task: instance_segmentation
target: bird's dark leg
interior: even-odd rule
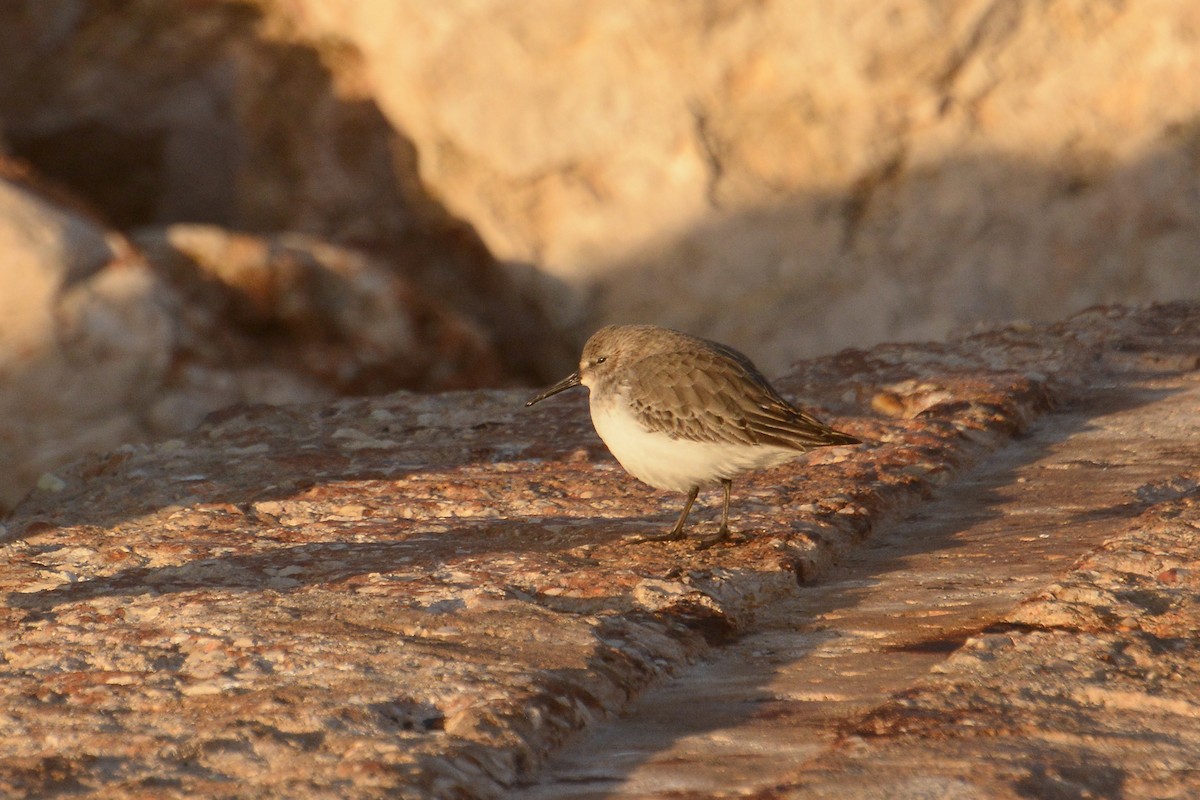
[[[722,518],[718,531],[715,535],[703,538],[698,541],[698,549],[705,549],[727,539],[730,533],[728,523],[732,481],[731,479],[722,479],[723,493],[724,493],[723,502]]]
[[[628,543],[636,543],[656,541],[674,541],[684,538],[684,527],[689,514],[699,492],[699,486],[691,488],[686,499],[684,507],[676,523],[670,531],[660,534],[649,534],[641,535],[628,539]]]
[[[684,527],[688,516],[699,491],[699,485],[691,489],[686,499],[684,507],[676,523],[673,527],[669,534],[672,539],[678,539],[683,537]]]

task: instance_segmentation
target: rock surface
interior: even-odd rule
[[[426,294],[375,257],[300,234],[257,236],[231,233],[218,227],[180,224],[158,229],[140,229],[132,239],[158,273],[173,287],[183,324],[177,361],[204,367],[211,373],[247,368],[263,373],[258,386],[252,378],[238,380],[242,393],[210,407],[209,411],[238,402],[285,402],[308,397],[386,393],[400,386],[411,390],[434,391],[499,385],[512,380],[485,330]],[[271,397],[271,383],[303,385],[304,389]]]
[[[994,0],[848,0],[839,4],[598,2],[444,3],[325,0],[136,0],[115,5],[75,0],[15,0],[0,5],[0,146],[71,189],[83,204],[43,195],[49,229],[84,208],[68,236],[86,264],[113,247],[130,264],[130,240],[145,250],[158,279],[138,267],[106,282],[143,280],[120,300],[113,331],[112,372],[83,367],[73,378],[33,377],[4,408],[35,417],[6,416],[8,452],[0,461],[0,509],[7,509],[41,471],[81,452],[178,432],[224,403],[322,398],[337,393],[542,383],[565,372],[591,328],[609,320],[662,322],[738,345],[774,376],[797,357],[856,343],[941,336],[951,325],[1018,316],[1054,318],[1093,302],[1197,297],[1200,242],[1200,10],[1187,0],[1131,4],[1016,4]],[[31,286],[0,299],[0,349],[46,335],[70,341],[69,314],[49,317],[45,292],[79,263],[54,264],[50,250],[23,264],[0,266]],[[114,410],[114,390],[136,372],[140,385]],[[94,408],[78,387],[97,385]]]
[[[168,290],[123,237],[21,183],[0,176],[0,316],[0,516],[12,507],[44,471],[89,451],[107,449],[145,436],[141,417],[166,375],[172,354],[174,326],[170,318]]]
[[[821,454],[738,482],[734,542],[701,552],[688,543],[630,546],[622,538],[671,524],[681,498],[652,492],[623,474],[591,431],[581,395],[526,412],[522,394],[502,390],[232,410],[184,439],[110,452],[57,473],[6,522],[0,585],[7,594],[0,622],[0,787],[11,797],[67,792],[100,797],[377,797],[489,797],[533,776],[546,754],[577,730],[625,707],[636,693],[745,631],[774,606],[804,595],[802,584],[826,573],[834,556],[851,553],[881,521],[915,505],[1058,403],[1153,372],[1195,376],[1200,348],[1200,306],[1179,304],[1141,309],[1096,309],[1054,326],[1005,326],[940,345],[883,346],[798,365],[779,386],[870,444]],[[1196,558],[1185,536],[1165,556],[1141,539],[1113,569],[1137,572],[1118,618],[1077,611],[1109,650],[1126,640],[1135,664],[1144,634],[1171,638],[1192,624],[1186,569]],[[974,644],[948,659],[949,680],[1042,679],[1007,660],[980,661]],[[935,684],[881,705],[878,720],[922,717],[921,704],[955,702]],[[1189,525],[1188,487],[1163,484],[1150,501],[1167,526]],[[1139,586],[1169,572],[1181,592],[1171,614],[1147,614]],[[1085,595],[1070,576],[1046,592],[1043,621]],[[1181,664],[1169,697],[1200,698],[1200,683]],[[1092,684],[1067,672],[1059,678],[1085,694]],[[1062,636],[1057,630],[1023,632],[1019,615],[1012,620],[1019,636]],[[1125,669],[1120,680],[1135,683],[1153,678]],[[1126,713],[1105,700],[1096,714]],[[1040,638],[1020,652],[1041,655]]]
[[[80,0],[18,0],[0,6],[0,121],[16,152],[80,191],[122,228],[193,221],[261,233],[297,231],[339,244],[379,249],[425,290],[480,323],[516,374],[555,372],[574,354],[546,335],[545,314],[580,342],[600,322],[649,320],[735,344],[777,375],[795,358],[873,342],[942,337],[950,327],[983,319],[1056,318],[1094,303],[1196,297],[1200,235],[1200,6],[1190,0],[1123,3],[879,0],[671,3],[641,0],[432,3],[416,0],[139,0],[112,7]],[[492,255],[514,266],[512,276],[495,269]]]
[[[1012,3],[1005,0],[846,0],[837,3],[731,2],[663,4],[654,0],[437,3],[293,0],[298,26],[312,35],[338,35],[361,51],[382,112],[414,140],[423,177],[456,213],[471,221],[497,256],[541,269],[557,316],[583,336],[602,321],[654,321],[710,336],[756,354],[772,374],[796,357],[879,341],[942,337],[951,326],[984,318],[1057,317],[1093,303],[1196,297],[1200,287],[1194,254],[1200,246],[1200,6],[1190,0],[1143,3]]]
[[[14,162],[0,158],[0,359],[0,514],[11,509],[44,473],[85,453],[177,435],[196,427],[206,414],[237,403],[285,403],[405,387],[429,390],[497,385],[510,378],[487,333],[366,254],[296,234],[262,238],[202,225],[141,230],[133,240],[104,226],[83,204],[41,183]]]
[[[878,526],[867,545],[845,554],[821,581],[760,612],[747,634],[638,698],[620,717],[571,743],[532,781],[511,794],[522,800],[647,800],[686,797],[890,798],[1109,797],[1191,797],[1200,792],[1194,765],[1200,708],[1189,628],[1200,622],[1192,606],[1199,595],[1187,576],[1197,555],[1200,370],[1161,369],[1148,361],[1068,397],[897,523]]]
[[[540,311],[517,290],[469,225],[451,216],[420,184],[412,143],[380,113],[358,52],[332,36],[305,39],[294,27],[286,4],[235,2],[194,3],[189,0],[138,0],[113,7],[81,0],[20,0],[0,5],[0,131],[10,150],[82,197],[114,227],[128,234],[138,227],[196,223],[257,234],[301,233],[334,245],[367,251],[407,282],[470,321],[496,354],[505,375],[528,382],[546,379],[564,363]]]

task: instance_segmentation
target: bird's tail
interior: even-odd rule
[[[821,446],[833,446],[858,444],[863,443],[861,439],[837,430],[828,428],[823,432]]]

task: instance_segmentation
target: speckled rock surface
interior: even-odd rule
[[[779,387],[870,444],[823,454],[747,478],[735,486],[734,542],[704,552],[687,543],[630,546],[622,538],[671,524],[681,498],[643,488],[621,471],[592,432],[582,395],[528,411],[522,393],[499,391],[381,398],[282,408],[250,407],[226,412],[186,439],[118,450],[58,472],[4,524],[0,622],[0,791],[19,798],[67,792],[100,797],[488,797],[533,774],[545,755],[574,731],[622,708],[639,690],[754,625],[756,616],[826,570],[835,554],[851,552],[880,520],[912,505],[1018,431],[1054,401],[1141,367],[1195,371],[1200,308],[1178,304],[1141,310],[1097,309],[1052,327],[1003,327],[941,345],[884,346],[797,365]],[[1187,566],[1147,565],[1155,575],[1174,569],[1177,585],[1187,586]],[[713,524],[715,497],[705,494],[700,529]]]
[[[1196,795],[1194,759],[1200,686],[1190,666],[1189,630],[1200,624],[1188,575],[1200,552],[1186,516],[1200,450],[1200,370],[1189,368],[1196,339],[1180,328],[1176,358],[1117,347],[1102,356],[1118,370],[1096,375],[1077,391],[1059,393],[1054,407],[902,517],[875,527],[865,545],[843,553],[826,573],[796,594],[760,609],[746,633],[644,692],[618,718],[596,726],[555,753],[541,771],[509,793],[516,800],[678,800],[682,798],[901,798],[1120,797],[1127,800]],[[989,671],[969,656],[984,640],[1005,648],[998,635],[1044,634],[1021,640]],[[1129,661],[1118,654],[1141,648],[1165,655]],[[1144,720],[1122,712],[1144,707]]]
[[[848,727],[838,753],[804,771],[774,796],[798,798],[843,797],[847,786],[855,786],[862,797],[1075,797],[1192,798],[1200,792],[1197,756],[1200,751],[1200,584],[1200,476],[1197,472],[1176,483],[1133,522],[1131,533],[1111,540],[1038,597],[1032,599],[984,634],[970,639],[928,677]]]

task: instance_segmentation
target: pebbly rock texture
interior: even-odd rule
[[[749,627],[761,609],[795,595],[837,555],[855,547],[883,517],[910,506],[1023,427],[1052,403],[1139,369],[1195,371],[1200,350],[1200,307],[1179,304],[1141,309],[1096,309],[1055,326],[1006,326],[938,345],[890,345],[799,364],[779,386],[870,444],[821,454],[738,482],[733,543],[699,553],[688,543],[630,546],[622,538],[671,524],[681,498],[640,487],[613,462],[591,430],[582,395],[528,412],[524,393],[497,391],[339,401],[321,405],[232,410],[183,440],[117,450],[60,472],[6,521],[0,585],[7,594],[0,622],[0,788],[14,798],[65,792],[101,797],[379,797],[489,797],[531,775],[546,753],[579,728],[620,709],[638,690]],[[714,508],[696,522],[711,526]]]
[[[260,238],[202,225],[141,230],[133,240],[108,228],[81,201],[44,182],[17,162],[0,158],[0,350],[0,514],[10,509],[45,473],[82,454],[183,433],[195,427],[209,413],[236,403],[279,403],[332,398],[345,393],[389,391],[399,386],[429,390],[495,385],[511,378],[484,330],[426,294],[372,256],[297,234]]]
[[[1200,369],[1195,369],[1194,338],[1181,326],[1178,356],[1121,341],[1101,355],[1114,368],[1066,394],[1015,437],[964,471],[903,517],[875,528],[867,545],[843,553],[828,572],[797,594],[761,608],[746,633],[642,695],[616,719],[597,726],[555,753],[538,775],[509,794],[515,800],[674,800],[678,798],[887,798],[891,800],[1042,797],[1184,798],[1200,792],[1193,754],[1200,721],[1200,688],[1185,640],[1200,623],[1200,610],[1187,572],[1200,556],[1187,499],[1195,493],[1200,442]],[[972,669],[969,654],[982,639],[1025,632],[1045,634],[1019,641],[992,669]],[[1144,707],[1140,719],[1121,711]]]
[[[785,798],[843,797],[849,785],[862,797],[917,798],[970,796],[1188,798],[1200,791],[1195,765],[1200,746],[1200,584],[1195,571],[1200,555],[1200,475],[1193,474],[1176,481],[1138,517],[1130,534],[1109,541],[1041,596],[1030,600],[985,634],[971,638],[927,678],[871,712],[846,731],[840,752],[799,773],[775,794]]]

